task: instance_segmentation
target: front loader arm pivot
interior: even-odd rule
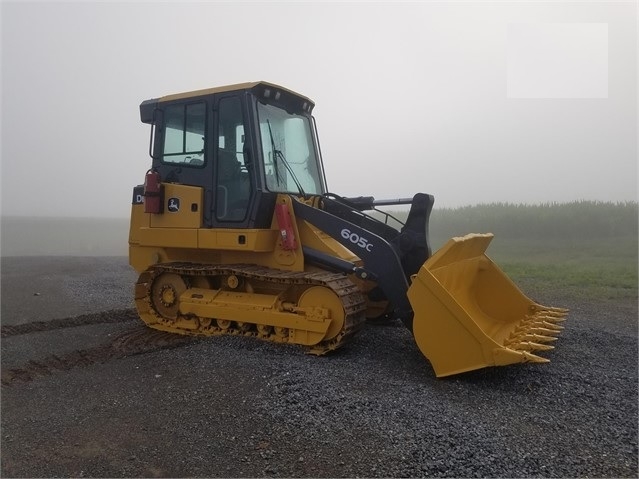
[[[407,295],[409,285],[399,258],[391,244],[380,236],[355,224],[343,219],[328,212],[305,204],[299,201],[293,201],[294,211],[296,217],[307,221],[324,232],[355,253],[364,261],[365,269],[372,272],[377,278],[377,283],[393,306],[395,316],[400,318],[408,328],[412,330],[412,317],[413,313]]]

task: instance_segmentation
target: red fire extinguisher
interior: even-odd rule
[[[145,213],[149,213],[158,214],[162,212],[161,184],[159,172],[151,169],[146,172],[144,186],[144,191],[143,195],[144,197]]]

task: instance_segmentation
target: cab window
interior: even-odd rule
[[[174,105],[166,107],[164,115],[164,123],[165,127],[164,134],[163,163],[176,164],[187,166],[203,166],[205,161],[204,148],[205,124],[206,109],[205,103],[198,103]]]
[[[258,110],[263,162],[267,188],[273,192],[284,192],[308,194],[322,194],[322,181],[311,130],[311,125],[309,117],[288,112],[273,105],[258,103]]]

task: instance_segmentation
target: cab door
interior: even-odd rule
[[[255,179],[248,160],[249,154],[249,137],[245,119],[246,117],[241,95],[234,95],[221,95],[216,99],[214,108],[216,120],[214,130],[214,149],[213,153],[214,165],[213,181],[214,185],[212,212],[214,224],[219,226],[237,228],[246,227],[249,216],[250,208],[255,189]]]

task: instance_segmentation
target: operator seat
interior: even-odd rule
[[[218,207],[225,211],[218,210],[217,214],[218,218],[228,221],[239,221],[244,219],[248,204],[250,193],[250,187],[248,177],[248,173],[242,171],[241,164],[237,159],[236,153],[228,150],[218,149],[217,184],[217,189]]]

